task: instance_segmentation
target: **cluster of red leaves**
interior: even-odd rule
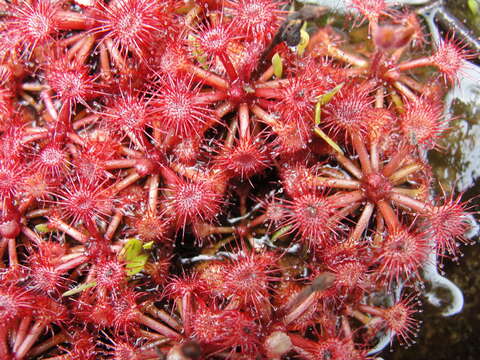
[[[300,14],[289,14],[287,2],[276,0],[114,0],[110,1],[18,0],[0,3],[0,318],[0,359],[36,359],[288,359],[366,359],[382,334],[394,334],[407,344],[417,332],[415,286],[422,281],[420,269],[434,254],[454,257],[469,225],[466,205],[456,198],[430,199],[432,177],[422,154],[433,147],[448,125],[441,100],[448,81],[453,82],[467,52],[450,40],[443,41],[431,56],[416,58],[412,49],[424,35],[417,19],[407,11],[395,14],[381,0],[351,2],[369,24],[372,42],[353,45],[332,27],[310,28],[310,41],[298,26]],[[431,65],[441,74],[420,82],[411,77],[412,70]]]

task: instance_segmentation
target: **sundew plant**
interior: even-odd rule
[[[448,131],[450,119],[444,112],[444,94],[458,82],[463,62],[476,55],[451,34],[432,46],[422,20],[407,7],[392,7],[383,0],[349,0],[350,13],[341,26],[330,18],[330,8],[313,5],[298,6],[281,0],[0,0],[0,360],[110,360],[269,359],[368,360],[384,343],[393,349],[413,343],[420,326],[416,313],[421,311],[426,267],[434,268],[446,258],[456,258],[470,228],[470,206],[458,196],[438,192],[425,152],[439,148],[438,141]]]

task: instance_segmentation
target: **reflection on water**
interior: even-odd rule
[[[479,106],[480,102],[480,73],[477,66],[470,63],[466,63],[459,84],[447,97],[448,107],[455,118],[450,124],[450,130],[446,136],[442,144],[445,150],[431,154],[430,159],[433,166],[435,174],[445,189],[450,190],[451,185],[455,184],[458,191],[463,192],[474,186],[480,175],[480,110]]]

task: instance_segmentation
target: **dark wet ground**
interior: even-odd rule
[[[464,249],[464,255],[459,264],[447,263],[445,269],[448,278],[462,289],[465,300],[465,305],[463,310],[460,314],[445,318],[438,314],[438,310],[424,301],[424,312],[418,316],[423,322],[416,344],[407,349],[395,344],[391,353],[387,351],[381,356],[386,360],[480,360],[480,248],[478,244]]]

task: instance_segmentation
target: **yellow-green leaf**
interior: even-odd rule
[[[198,42],[197,38],[191,34],[189,34],[188,37],[188,41],[191,43],[192,53],[193,56],[204,68],[207,67],[207,59],[206,54],[202,51]]]
[[[319,125],[321,121],[321,104],[322,103],[318,102],[317,103],[315,106],[315,125]]]
[[[54,230],[50,227],[49,227],[47,223],[43,223],[35,225],[35,230],[39,233],[46,233],[51,232]]]
[[[277,78],[281,78],[283,73],[283,66],[282,59],[279,54],[280,53],[275,53],[273,57],[272,58],[272,62],[274,73],[274,74]]]
[[[300,31],[300,42],[297,47],[297,51],[298,55],[302,56],[305,50],[308,45],[310,38],[308,32],[306,31],[307,23],[308,22],[305,22]]]
[[[344,155],[343,151],[341,149],[335,141],[334,141],[323,132],[320,128],[316,127],[314,128],[314,132],[330,145],[333,149],[342,155]]]
[[[125,244],[122,250],[121,249],[120,255],[124,258],[127,263],[130,261],[134,260],[138,255],[142,253],[143,245],[142,241],[136,238],[130,238]]]
[[[142,271],[144,268],[148,260],[149,256],[148,254],[140,254],[134,259],[136,260],[131,261],[126,264],[126,273],[128,276],[132,276]]]
[[[478,0],[467,0],[467,4],[470,11],[475,16],[479,14],[480,6]]]
[[[154,241],[149,241],[151,242],[148,242],[144,244],[143,245],[143,249],[148,250],[152,249],[153,245],[154,245]]]
[[[341,83],[334,88],[328,92],[317,97],[317,102],[315,108],[315,125],[319,125],[321,121],[321,106],[322,106],[328,103],[339,90],[343,87],[344,83]]]
[[[337,94],[344,85],[344,83],[342,82],[334,88],[328,92],[319,96],[317,99],[318,99],[318,101],[322,106],[328,103],[333,97],[333,96]]]
[[[289,225],[284,227],[278,230],[272,235],[271,240],[273,242],[277,240],[277,239],[281,237],[285,234],[289,232],[289,231],[292,227],[293,226]]]
[[[391,94],[391,98],[393,103],[396,107],[397,109],[400,113],[404,113],[404,106],[403,102],[401,98],[397,93],[394,92]]]
[[[140,240],[135,238],[132,238],[127,241],[120,253],[120,255],[124,260],[126,264],[126,272],[128,276],[134,275],[142,271],[148,260],[149,254],[144,251],[146,249],[150,246],[149,243],[145,244]],[[146,244],[147,248],[143,248]]]
[[[74,295],[81,292],[86,289],[91,288],[97,285],[97,283],[98,282],[94,281],[89,283],[79,285],[67,291],[62,294],[63,297]]]

